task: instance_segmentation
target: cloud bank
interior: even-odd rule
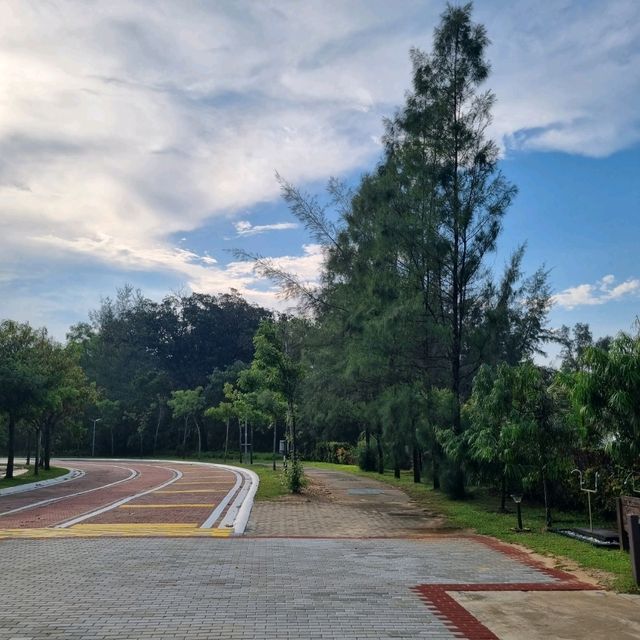
[[[246,219],[246,210],[279,198],[274,170],[300,186],[371,167],[380,152],[381,119],[401,103],[410,79],[408,47],[430,48],[432,31],[444,4],[439,1],[326,0],[209,3],[161,0],[93,2],[8,0],[0,8],[0,286],[21,285],[26,300],[33,263],[45,261],[49,272],[83,279],[77,263],[119,271],[175,275],[194,289],[214,292],[232,286],[267,303],[275,294],[220,255],[175,248],[173,237],[234,220],[239,238],[293,228],[290,222],[255,224]],[[487,25],[492,41],[493,74],[489,83],[499,97],[492,132],[506,149],[552,150],[594,156],[607,155],[640,141],[640,117],[635,106],[640,98],[640,4],[634,0],[611,0],[603,12],[601,3],[563,0],[541,4],[532,0],[513,2],[478,2],[475,18]],[[282,257],[304,270],[320,261],[300,246],[299,254]],[[592,295],[603,299],[595,284],[587,292],[558,294],[558,304]],[[11,313],[11,291],[0,291]]]
[[[619,284],[615,284],[616,278],[612,275],[606,275],[594,284],[582,284],[565,289],[552,297],[552,302],[563,308],[572,309],[581,306],[601,305],[611,301],[620,300],[627,297],[640,294],[640,279],[630,278]]]

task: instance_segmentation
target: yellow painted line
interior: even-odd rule
[[[228,485],[233,484],[230,479],[226,481],[205,481],[183,482],[179,481],[173,484],[175,486],[188,486],[211,485]]]
[[[178,537],[213,537],[226,538],[232,535],[234,529],[201,529],[189,524],[185,527],[173,524],[165,526],[136,524],[122,526],[116,525],[79,525],[63,529],[50,528],[28,529],[0,529],[0,540],[7,539],[38,539],[86,537],[144,537],[155,536]]]
[[[191,493],[210,493],[215,492],[220,490],[212,489],[187,489],[183,490],[164,490],[153,492],[156,494],[170,494]]]
[[[156,529],[161,530],[187,530],[199,527],[197,523],[106,523],[104,524],[78,524],[71,528],[75,530],[83,530],[87,531],[96,530],[96,531],[105,529],[114,530]]]
[[[143,504],[139,505],[129,504],[122,505],[118,508],[125,509],[133,509],[156,508],[178,508],[201,507],[205,507],[209,508],[215,506],[210,503],[179,503],[177,504]]]

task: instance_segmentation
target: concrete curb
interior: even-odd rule
[[[247,469],[225,465],[218,465],[241,473],[248,482],[244,483],[232,505],[221,523],[222,527],[229,527],[233,526],[235,536],[243,535],[253,506],[254,499],[259,485],[259,477],[254,471]]]
[[[67,474],[54,478],[10,487],[4,489],[0,489],[0,496],[12,495],[62,483],[79,478],[85,475],[85,472],[78,469],[71,468]]]

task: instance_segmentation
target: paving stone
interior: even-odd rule
[[[279,638],[376,639],[407,638],[449,639],[456,637],[410,589],[420,583],[547,582],[551,578],[475,541],[463,539],[397,540],[217,539],[58,539],[42,541],[12,540],[0,542],[0,561],[13,587],[4,591],[0,607],[0,640],[20,637],[39,640],[174,638],[219,638],[243,640]]]

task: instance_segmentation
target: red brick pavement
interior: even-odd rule
[[[227,470],[205,466],[164,463],[149,463],[130,461],[107,462],[73,461],[73,467],[85,471],[85,476],[69,482],[0,498],[0,514],[21,507],[28,507],[21,511],[0,516],[0,528],[6,529],[21,528],[37,528],[54,526],[114,503],[124,498],[156,488],[161,488],[129,501],[125,504],[83,521],[84,524],[169,523],[192,523],[200,525],[234,486],[236,479],[235,474]],[[180,473],[182,477],[164,487],[159,487]],[[181,505],[185,506],[153,508],[144,505]],[[43,505],[35,504],[50,499],[56,501]],[[138,476],[128,479],[133,471],[137,472]]]
[[[413,589],[432,612],[443,620],[447,626],[457,637],[469,640],[499,640],[498,636],[479,621],[449,594],[456,592],[554,591],[597,590],[597,586],[581,582],[575,576],[560,570],[547,567],[527,553],[493,539],[480,536],[468,536],[473,539],[513,558],[519,562],[531,567],[553,579],[553,581],[542,583],[481,583],[447,584],[421,584]]]
[[[187,522],[202,523],[235,484],[235,475],[229,471],[208,467],[162,463],[73,461],[73,467],[85,471],[85,476],[72,481],[0,498],[0,514],[20,507],[25,510],[0,516],[0,529],[51,527],[111,504],[125,498],[157,487],[177,476],[179,472],[183,474],[181,478],[161,489],[167,491],[190,491],[185,493],[153,492],[130,501],[127,505],[154,504],[202,504],[206,506],[196,508],[186,507],[151,509],[142,509],[119,507],[83,522],[90,523],[156,523]],[[206,493],[190,492],[194,489],[207,489]],[[51,499],[56,501],[40,505],[36,504]],[[134,470],[139,475],[127,480]]]

